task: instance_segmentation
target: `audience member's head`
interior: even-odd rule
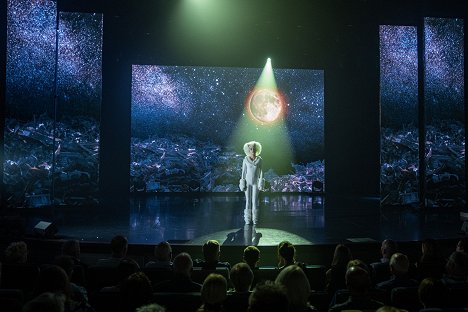
[[[248,246],[244,249],[243,258],[243,259],[252,269],[256,267],[258,262],[260,258],[260,250],[255,246]]]
[[[394,240],[388,239],[387,239],[383,241],[381,245],[381,254],[383,258],[384,259],[389,260],[394,253],[397,252],[397,244]]]
[[[209,240],[203,245],[202,249],[205,261],[208,262],[216,262],[219,260],[220,254],[220,245],[218,241],[214,240]]]
[[[164,241],[155,246],[154,253],[156,260],[163,262],[170,262],[172,259],[172,249],[169,243],[165,241]]]
[[[185,275],[186,276],[190,276],[192,271],[193,263],[191,256],[188,253],[182,252],[175,257],[173,261],[173,267],[174,273],[179,274]]]
[[[80,257],[80,244],[78,240],[68,240],[64,242],[62,246],[62,254],[70,256],[76,259],[79,259]]]
[[[254,276],[252,271],[250,267],[247,263],[236,263],[232,268],[230,272],[230,279],[235,288],[236,292],[245,292],[249,291],[253,281]]]
[[[136,312],[166,312],[166,309],[158,304],[153,303],[148,305],[146,305],[141,307],[137,309],[136,308]]]
[[[309,282],[307,277],[304,272],[299,266],[295,265],[290,265],[282,270],[278,275],[275,282],[283,285],[286,289],[289,302],[290,310],[293,311],[297,311],[304,310],[308,305],[308,299],[310,295],[311,290]]]
[[[291,242],[287,241],[283,241],[279,243],[277,254],[278,252],[279,265],[280,267],[290,265],[295,263],[296,250],[294,246]]]
[[[117,269],[118,279],[122,281],[126,279],[132,274],[139,271],[140,268],[138,264],[135,260],[126,258],[125,259],[121,259],[118,265],[117,264]]]
[[[407,256],[401,253],[396,252],[398,253],[395,253],[391,256],[389,264],[391,273],[396,276],[404,276],[408,273],[409,267],[409,260]]]
[[[401,309],[391,306],[383,306],[376,310],[376,312],[407,312],[407,310]]]
[[[369,266],[363,261],[359,259],[353,259],[348,262],[346,270],[353,266],[356,266],[361,268],[365,270],[370,274],[371,274],[371,270]]]
[[[468,253],[468,239],[466,238],[461,238],[457,243],[456,247],[456,251],[461,252],[463,252]]]
[[[353,259],[352,258],[351,252],[349,248],[343,244],[338,244],[335,248],[333,259],[331,265],[337,267],[347,267],[348,262]]]
[[[211,273],[206,278],[203,283],[201,290],[201,295],[202,301],[206,310],[217,310],[216,306],[217,307],[221,306],[227,295],[227,282],[224,276],[219,274]]]
[[[468,276],[468,254],[464,252],[460,252],[454,251],[450,256],[446,264],[446,272],[448,277],[459,279],[466,279]]]
[[[41,269],[40,273],[36,282],[36,287],[33,294],[37,295],[46,292],[60,293],[66,296],[66,300],[70,299],[71,291],[69,280],[67,275],[65,271],[60,267],[56,265],[49,265]]]
[[[430,278],[426,278],[421,281],[418,289],[418,293],[419,299],[424,308],[443,308],[447,307],[448,301],[448,290],[446,286],[438,279]]]
[[[349,268],[346,272],[346,276],[345,276],[347,288],[349,289],[352,295],[359,295],[366,294],[371,286],[371,282],[370,277],[368,272],[360,267],[354,266]]]
[[[257,285],[253,291],[249,298],[249,305],[248,312],[284,312],[289,310],[289,303],[285,287],[279,284],[270,282],[266,282],[265,284]]]
[[[126,279],[125,279],[121,285],[120,292],[125,306],[124,311],[135,311],[135,309],[140,307],[149,303],[152,295],[152,288],[151,283],[147,276],[142,272],[137,272],[132,274]]]
[[[428,238],[428,239],[423,240],[421,246],[422,258],[431,257],[437,257],[438,255],[438,248],[437,243],[435,239]]]
[[[72,257],[67,255],[61,255],[56,257],[54,263],[60,267],[66,272],[68,277],[70,278],[72,276],[74,267],[74,262]]]
[[[59,293],[44,292],[25,304],[22,311],[25,312],[65,312],[65,303],[66,299],[64,295]]]
[[[26,243],[23,241],[17,241],[19,242],[14,242],[9,245],[5,250],[4,255],[4,259],[6,263],[19,263],[17,264],[26,263],[27,261],[28,251]]]
[[[117,235],[112,238],[111,243],[112,258],[123,258],[126,256],[128,247],[128,242],[127,238],[121,235]]]

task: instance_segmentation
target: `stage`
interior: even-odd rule
[[[16,209],[16,213],[22,216],[25,221],[26,234],[33,234],[34,225],[41,221],[52,222],[58,229],[56,237],[66,239],[71,238],[86,242],[108,243],[115,234],[127,235],[130,244],[153,245],[164,240],[179,245],[199,246],[209,239],[215,239],[224,245],[241,246],[254,244],[260,246],[274,246],[283,240],[288,240],[297,245],[334,244],[341,242],[376,242],[389,238],[399,241],[418,241],[426,238],[445,239],[456,239],[466,236],[460,232],[462,223],[459,216],[459,210],[436,208],[420,210],[414,207],[393,207],[381,208],[379,198],[331,198],[320,195],[298,194],[262,194],[260,201],[260,223],[255,226],[245,226],[243,218],[244,198],[243,193],[218,194],[168,194],[140,195],[131,197],[128,202],[111,209],[104,209],[100,207],[42,207],[26,209]]]

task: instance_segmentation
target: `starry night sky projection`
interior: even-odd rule
[[[426,195],[433,205],[447,205],[444,199],[449,197],[451,203],[456,202],[457,198],[464,198],[464,118],[464,41],[463,19],[425,18],[424,33],[425,61],[425,92],[424,97],[426,128]],[[400,26],[380,26],[381,116],[382,137],[381,142],[381,167],[382,196],[388,203],[399,204],[405,202],[399,196],[406,193],[418,193],[418,184],[417,173],[419,165],[418,122],[419,113],[417,100],[418,84],[417,72],[418,68],[416,27]]]
[[[406,124],[418,125],[418,76],[417,39],[417,32],[416,27],[408,26],[380,26],[380,71],[381,91],[380,95],[381,101],[381,119],[382,127],[392,127],[397,129]]]
[[[222,146],[226,144],[236,127],[244,112],[246,98],[255,85],[263,69],[248,68],[155,66],[151,65],[134,65],[132,81],[132,137],[145,139],[151,136],[163,137],[168,134],[183,135],[203,141],[210,141]],[[324,159],[323,151],[324,139],[324,89],[323,70],[273,69],[278,88],[286,98],[287,105],[285,123],[292,145],[301,161]]]
[[[425,93],[426,119],[428,123],[443,119],[448,119],[464,121],[464,24],[462,19],[429,18],[425,18],[425,54],[426,62]]]
[[[52,1],[9,0],[7,6],[7,37],[6,106],[7,115],[23,118],[28,118],[33,115],[53,111],[54,99],[55,37],[56,13],[56,2]]]
[[[76,115],[91,115],[99,120],[102,90],[102,46],[103,18],[102,14],[90,13],[77,13],[61,12],[59,15],[59,51],[57,79],[57,88],[59,103],[59,112]]]
[[[76,13],[58,13],[55,0],[9,0],[7,8],[7,44],[6,107],[4,181],[8,180],[10,204],[21,203],[31,194],[55,195],[66,202],[68,196],[88,198],[97,192],[99,148],[99,126],[102,86],[102,45],[103,23],[102,14]],[[58,118],[54,121],[55,101],[55,67],[57,63],[57,104]],[[52,178],[55,186],[55,194],[50,194]],[[41,172],[39,176],[32,174],[30,167]],[[56,32],[57,14],[59,14],[59,33]],[[55,148],[55,167],[51,165],[54,152]],[[58,138],[60,143],[54,144],[53,137]],[[59,49],[56,54],[57,34]]]

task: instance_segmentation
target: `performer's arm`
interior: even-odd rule
[[[259,190],[262,190],[263,192],[263,186],[264,188],[263,181],[263,173],[262,164],[263,160],[261,160],[258,165],[257,171],[258,169],[259,171],[259,177],[258,184]]]

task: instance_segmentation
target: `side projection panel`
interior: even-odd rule
[[[418,127],[418,70],[417,47],[417,32],[416,27],[398,26],[380,26],[380,88],[381,124],[381,202],[385,205],[418,203],[418,180],[417,176],[419,164],[418,157],[419,150]]]

